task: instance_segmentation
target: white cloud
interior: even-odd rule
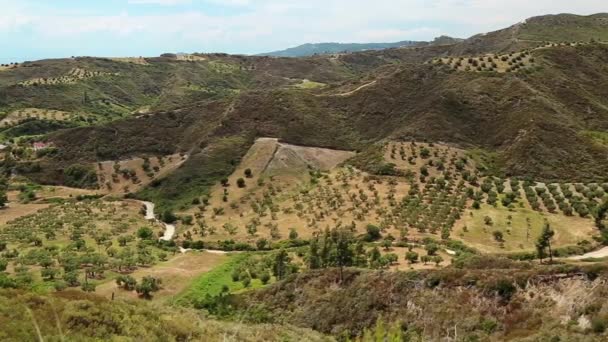
[[[93,47],[97,38],[102,36],[111,41],[111,37],[140,44],[143,36],[158,48],[172,47],[179,43],[191,51],[212,50],[225,50],[233,52],[257,52],[282,48],[308,42],[336,41],[341,42],[374,42],[408,40],[426,40],[442,34],[464,37],[505,27],[531,16],[553,13],[570,12],[581,14],[589,14],[606,10],[605,0],[510,0],[306,0],[126,0],[132,4],[143,4],[165,6],[188,4],[187,11],[173,9],[165,14],[141,13],[132,8],[122,13],[97,13],[93,16],[85,7],[68,9],[56,7],[51,11],[42,10],[38,7],[18,7],[14,1],[0,0],[0,44],[11,39],[7,33],[22,31],[29,35],[60,42],[67,46],[70,40],[85,37],[94,37],[84,40]],[[216,6],[239,8],[212,12],[205,9]],[[19,3],[29,3],[25,0]]]
[[[137,4],[154,5],[158,5],[169,6],[181,4],[187,4],[191,3],[191,0],[128,0],[129,5],[130,4]]]

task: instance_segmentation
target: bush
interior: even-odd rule
[[[137,234],[138,237],[143,240],[148,240],[152,238],[154,234],[154,232],[148,227],[142,227],[138,229]]]
[[[168,223],[174,223],[177,219],[177,217],[169,210],[165,210],[162,215],[161,221]]]
[[[366,228],[366,233],[364,237],[364,240],[368,242],[376,241],[380,239],[381,237],[380,228],[374,225],[369,224]]]
[[[97,187],[97,183],[98,181],[96,171],[91,167],[78,164],[75,164],[70,166],[64,170],[64,184],[71,187],[84,188],[93,188]]]
[[[600,334],[604,332],[606,330],[607,326],[607,322],[605,317],[596,316],[591,319],[591,330],[595,333]]]

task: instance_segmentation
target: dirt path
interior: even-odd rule
[[[368,83],[362,85],[353,90],[344,93],[332,94],[317,94],[314,96],[323,97],[344,97],[352,95],[357,92],[367,87],[373,86],[373,85],[377,83],[377,79]]]
[[[149,220],[153,220],[159,223],[165,227],[165,230],[163,236],[159,238],[160,240],[167,241],[171,240],[175,234],[176,227],[172,224],[169,224],[157,219],[154,212],[155,204],[151,202],[145,201],[139,201],[145,206],[146,210],[145,215],[145,219]],[[221,255],[230,253],[225,251],[219,250],[205,250],[205,252],[212,254],[219,254]],[[179,250],[181,254],[192,251],[192,249],[186,249],[180,246]]]
[[[377,80],[375,80],[371,82],[363,85],[351,91],[344,93],[334,95],[336,96],[349,96],[365,88],[373,85],[377,83]]]
[[[608,247],[603,247],[601,249],[581,255],[577,256],[570,257],[567,259],[572,260],[582,260],[590,258],[601,258],[608,257]]]
[[[145,217],[148,220],[154,220],[158,222],[164,226],[165,230],[163,236],[159,239],[165,241],[170,241],[173,237],[175,233],[175,225],[165,223],[157,219],[154,212],[155,204],[151,202],[143,201],[142,202],[145,206],[146,210]]]

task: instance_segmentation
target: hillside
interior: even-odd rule
[[[92,294],[70,290],[49,295],[39,295],[13,290],[0,290],[0,321],[3,327],[0,336],[4,341],[47,340],[69,340],[88,341],[111,340],[221,341],[332,341],[332,338],[304,329],[275,325],[250,325],[218,321],[206,318],[194,310],[154,306],[143,302],[111,301]]]
[[[585,16],[562,14],[531,18],[507,28],[461,40],[445,36],[428,43],[413,42],[373,45],[311,44],[277,53],[296,57],[187,53],[117,58],[78,57],[27,62],[0,68],[0,319],[2,340],[124,340],[333,341],[435,340],[604,341],[608,330],[608,308],[605,303],[608,227],[608,14]]]
[[[234,296],[231,302],[237,309],[235,314],[248,315],[242,310],[257,304],[256,316],[250,318],[265,317],[267,322],[287,322],[332,334],[375,336],[401,336],[406,340],[441,340],[446,338],[494,341],[569,340],[601,341],[607,337],[602,327],[598,329],[598,320],[605,320],[606,307],[600,299],[605,286],[605,268],[559,268],[540,270],[529,264],[512,263],[506,260],[482,260],[474,258],[441,271],[399,272],[390,273],[349,270],[343,282],[338,285],[336,269],[294,276],[283,282],[257,292]]]
[[[344,55],[336,61],[321,57],[300,59],[218,56],[225,63],[252,63],[253,67],[235,72],[250,81],[236,90],[207,97],[198,95],[199,91],[166,94],[171,101],[163,101],[163,94],[144,112],[127,113],[125,119],[106,119],[103,123],[72,121],[68,106],[47,106],[63,114],[52,121],[35,117],[4,130],[6,137],[23,135],[21,146],[28,147],[38,134],[58,130],[41,139],[53,143],[54,153],[40,157],[16,156],[19,173],[44,183],[64,184],[64,170],[67,166],[145,157],[164,156],[181,152],[190,155],[183,165],[160,182],[155,182],[144,192],[165,194],[153,196],[162,201],[186,201],[188,191],[178,190],[182,187],[199,192],[229,173],[257,137],[273,137],[290,144],[363,151],[382,139],[442,141],[469,149],[478,148],[495,157],[493,171],[496,176],[531,177],[539,181],[601,182],[607,165],[606,147],[601,138],[608,126],[605,86],[608,80],[605,69],[607,46],[601,42],[574,45],[548,46],[528,51],[530,66],[510,72],[503,71],[454,69],[448,66],[431,64],[433,53],[442,50],[441,55],[453,46],[419,48],[417,58],[428,55],[427,63],[403,61],[398,49],[369,59],[365,53]],[[187,62],[160,60],[164,68],[184,68],[185,75],[197,75],[192,68],[204,68],[209,61]],[[11,90],[36,88],[32,91],[63,92],[54,85],[33,87],[9,86]],[[73,129],[62,129],[69,122],[82,127]],[[154,66],[128,65],[137,68],[150,68]],[[26,108],[45,106],[28,103]],[[30,125],[37,122],[47,126],[40,127]],[[146,75],[146,71],[137,69],[137,74]],[[27,96],[28,102],[40,96]],[[10,113],[7,120],[19,116]],[[295,86],[309,83],[315,86]],[[59,97],[48,97],[59,102]]]
[[[371,50],[380,50],[384,49],[406,47],[424,44],[424,42],[408,41],[399,41],[401,42],[387,43],[309,43],[282,50],[259,54],[259,56],[288,57],[303,57],[317,55],[347,53]]]
[[[570,14],[547,15],[530,18],[522,22],[505,29],[487,33],[479,34],[465,40],[454,49],[459,54],[499,53],[517,51],[542,45],[549,42],[554,43],[572,42],[608,41],[608,14],[601,13],[588,16],[582,16]]]

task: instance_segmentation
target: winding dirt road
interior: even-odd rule
[[[592,258],[601,258],[608,257],[608,247],[603,247],[601,249],[581,255],[577,256],[573,256],[568,258],[570,260],[582,260]]]
[[[161,221],[156,218],[154,211],[155,207],[155,203],[145,201],[141,201],[145,206],[146,210],[145,215],[145,219],[154,221],[159,223],[165,227],[165,230],[163,236],[159,238],[160,240],[167,241],[171,240],[175,234],[176,229],[175,225],[166,223]],[[216,254],[228,254],[229,252],[218,250],[203,250],[209,253]],[[185,253],[192,250],[190,249],[186,249],[180,246],[179,249],[181,253]]]

